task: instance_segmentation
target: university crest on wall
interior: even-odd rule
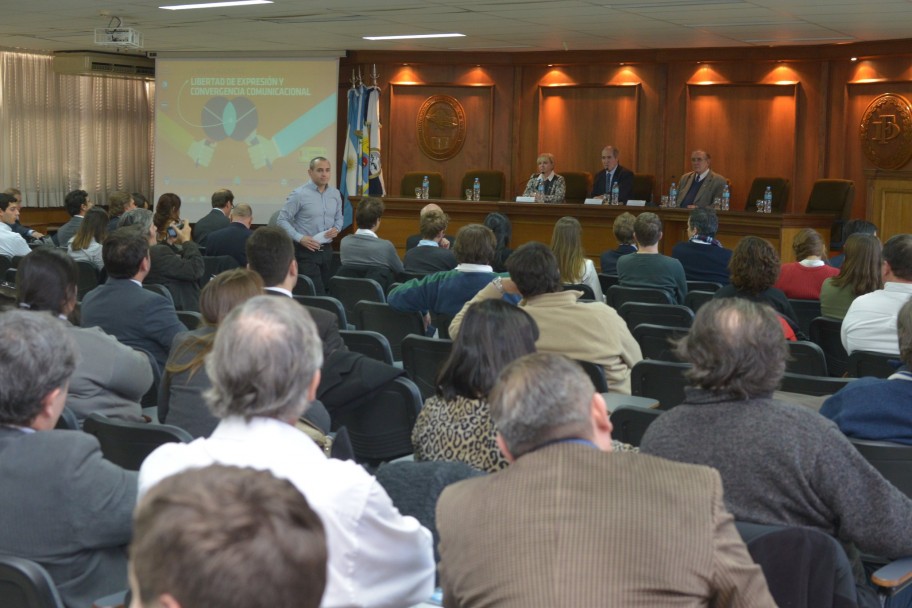
[[[860,138],[863,152],[868,160],[879,168],[890,170],[900,169],[907,164],[912,156],[912,107],[907,99],[900,95],[889,93],[878,96],[870,103],[865,111],[860,126]]]
[[[457,99],[448,95],[434,95],[425,100],[419,110],[417,120],[417,130],[419,147],[424,154],[433,160],[447,160],[453,158],[461,149],[464,143],[466,135],[466,117],[464,109]]]

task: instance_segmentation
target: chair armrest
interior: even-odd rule
[[[893,561],[875,571],[871,576],[872,583],[888,595],[894,595],[912,582],[912,557],[905,557]]]

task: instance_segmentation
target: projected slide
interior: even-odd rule
[[[247,203],[253,206],[255,223],[266,223],[273,212],[279,209],[291,191],[306,181],[309,162],[314,156],[324,156],[334,161],[336,155],[338,74],[338,59],[160,59],[156,63],[155,172],[155,200],[164,192],[174,192],[182,198],[181,216],[194,222],[211,209],[211,195],[216,189],[227,188],[234,192],[236,203]],[[338,167],[333,166],[334,185],[338,184]]]

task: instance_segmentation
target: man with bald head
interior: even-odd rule
[[[406,251],[417,247],[423,236],[420,233],[409,236],[406,241]],[[431,211],[443,212],[442,208],[438,205],[433,203],[429,203],[422,208],[420,212],[419,220]],[[448,249],[454,244],[455,238],[449,235],[446,235],[440,240],[439,245],[441,248]]]
[[[602,150],[601,157],[603,169],[596,174],[593,181],[593,188],[589,198],[598,198],[609,199],[613,184],[617,183],[619,188],[619,202],[626,203],[632,193],[634,173],[619,165],[620,150],[616,146],[608,145]]]
[[[683,208],[704,207],[711,207],[715,198],[720,197],[728,180],[723,176],[714,172],[710,169],[711,163],[711,155],[703,150],[694,150],[691,154],[690,160],[692,165],[692,171],[681,176],[679,184],[675,206]]]

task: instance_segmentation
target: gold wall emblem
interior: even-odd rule
[[[867,106],[860,125],[860,137],[863,151],[868,160],[879,168],[891,170],[899,169],[906,165],[912,157],[912,107],[907,99],[900,95],[889,93],[878,96]]]
[[[434,95],[425,100],[418,112],[417,123],[418,144],[422,152],[431,159],[438,160],[447,160],[453,158],[461,149],[464,143],[466,135],[466,121],[465,112],[458,100],[451,96],[445,95]]]

